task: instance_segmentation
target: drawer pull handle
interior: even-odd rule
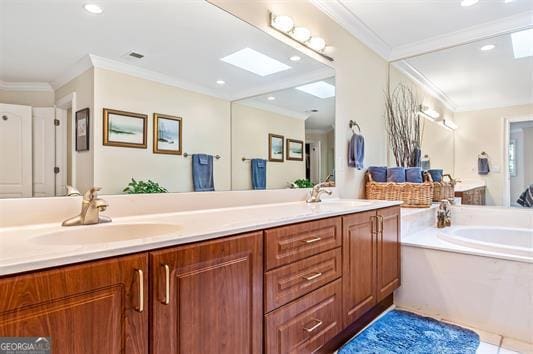
[[[303,328],[307,333],[311,333],[321,326],[323,323],[321,320],[315,319],[312,321],[314,324],[310,326],[306,326]]]
[[[143,271],[140,269],[136,269],[137,275],[138,273],[139,291],[139,305],[137,311],[141,313],[144,311],[144,280]]]
[[[322,274],[321,272],[318,272],[312,275],[304,276],[303,277],[304,279],[308,281],[310,281],[319,277],[323,275]]]
[[[308,239],[301,241],[304,243],[309,244],[317,242],[321,240],[321,237],[318,237],[314,238]]]
[[[165,295],[164,299],[163,304],[168,305],[170,302],[170,269],[168,265],[166,264],[163,265],[165,272]]]

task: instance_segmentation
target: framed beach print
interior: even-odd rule
[[[304,142],[300,140],[288,139],[287,140],[287,146],[286,159],[288,160],[299,161],[303,161],[304,157]]]
[[[182,155],[182,118],[158,113],[154,113],[153,116],[154,133],[153,146],[153,153],[166,154]]]
[[[284,160],[284,137],[280,135],[273,134],[269,134],[269,161],[276,162],[283,162]]]
[[[104,108],[103,111],[103,145],[110,146],[140,148],[147,148],[147,125],[148,115],[122,111]]]
[[[75,150],[79,152],[85,151],[89,151],[89,130],[90,132],[89,123],[89,115],[90,111],[88,107],[84,109],[80,110],[75,113]]]

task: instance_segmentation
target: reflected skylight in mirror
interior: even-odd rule
[[[261,76],[265,76],[290,69],[291,67],[283,63],[264,54],[250,48],[245,48],[220,59],[223,60],[222,61]]]
[[[333,97],[335,96],[335,86],[332,85],[323,81],[320,81],[305,85],[296,87],[296,89],[309,94],[323,99]]]

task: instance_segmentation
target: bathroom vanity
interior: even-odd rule
[[[9,273],[0,278],[0,336],[50,336],[56,353],[188,353],[307,353],[332,350],[391,304],[393,291],[400,286],[400,209],[396,202],[362,202],[338,200],[313,207],[300,202],[219,210],[229,224],[209,227],[219,229],[217,234],[212,232],[194,236],[199,241],[189,242],[193,225],[184,222],[196,217],[190,213],[158,216],[162,220],[183,225],[175,237],[167,236],[162,244],[155,236],[132,241],[137,246],[124,251],[106,244],[107,255],[91,244],[72,249],[69,258],[62,259],[48,249],[57,266],[41,269],[46,262],[24,264],[23,257],[13,260]],[[34,240],[31,229],[20,240],[21,248]],[[112,226],[111,224],[76,228],[81,231]],[[218,212],[203,211],[202,220],[208,220]],[[87,261],[73,264],[76,252]],[[265,212],[276,209],[279,214],[275,219]],[[21,273],[16,273],[16,262],[21,263]],[[38,251],[24,250],[29,255]],[[119,225],[124,221],[114,220]]]

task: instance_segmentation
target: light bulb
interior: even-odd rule
[[[294,24],[293,20],[289,16],[281,15],[274,17],[274,18],[272,22],[272,26],[277,29],[283,32],[288,32],[292,30],[294,26]]]
[[[320,37],[311,37],[308,43],[309,46],[313,49],[317,51],[321,51],[326,47],[326,43],[324,39]]]

